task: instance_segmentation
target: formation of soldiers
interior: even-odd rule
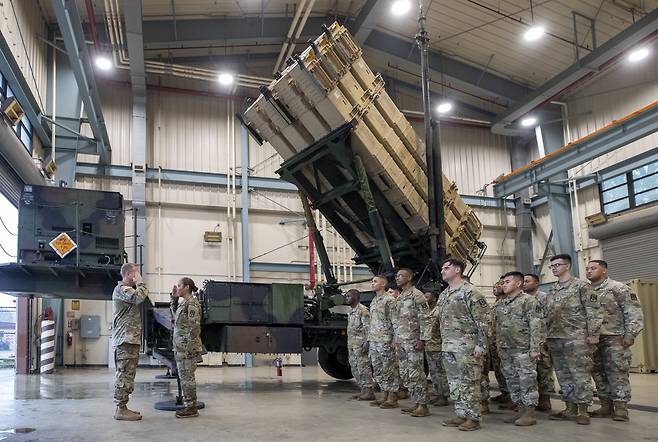
[[[113,305],[112,343],[114,350],[116,373],[114,392],[114,400],[117,406],[114,417],[117,420],[136,421],[142,419],[142,414],[127,408],[129,397],[133,390],[141,343],[142,329],[140,306],[148,297],[149,292],[143,281],[138,265],[131,263],[125,263],[120,270],[122,278],[114,289],[112,297]],[[176,363],[182,391],[184,408],[176,411],[176,418],[197,417],[195,372],[197,364],[204,351],[200,336],[201,305],[194,294],[197,290],[193,280],[189,278],[183,278],[172,288],[170,305],[173,325],[173,344]]]
[[[352,308],[348,318],[348,341],[350,365],[361,392],[353,398],[383,409],[398,408],[401,388],[408,390],[412,405],[400,411],[414,417],[430,416],[428,405],[443,406],[453,404],[455,416],[442,422],[444,426],[470,432],[481,428],[481,416],[488,413],[490,400],[498,403],[500,408],[515,410],[504,422],[521,426],[536,425],[536,411],[552,411],[550,395],[555,392],[553,370],[556,375],[565,409],[549,414],[551,420],[572,420],[579,424],[590,425],[590,417],[605,417],[620,421],[629,421],[627,405],[630,400],[629,370],[631,359],[630,348],[643,327],[643,316],[638,297],[626,285],[608,278],[606,261],[592,259],[586,267],[587,283],[572,276],[570,255],[555,255],[550,260],[550,268],[557,280],[547,293],[539,291],[539,276],[514,271],[504,274],[494,288],[495,302],[491,307],[482,293],[464,275],[465,263],[450,257],[441,266],[442,279],[447,285],[446,290],[422,292],[412,284],[413,271],[402,268],[397,271],[394,284],[381,274],[371,279],[375,295],[368,310],[361,302],[358,290],[347,291],[347,302]],[[489,369],[494,370],[502,394],[489,398]],[[593,378],[602,407],[590,413],[587,409],[593,402]],[[423,362],[428,364],[432,389],[428,388]],[[384,395],[377,399],[373,391],[376,383]]]

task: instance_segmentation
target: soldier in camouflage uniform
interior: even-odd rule
[[[593,393],[591,375],[593,346],[598,343],[602,319],[600,304],[596,293],[589,284],[571,276],[571,257],[567,255],[556,255],[550,259],[552,272],[558,279],[551,288],[546,298],[545,311],[547,323],[547,337],[548,345],[566,406],[565,410],[550,414],[552,420],[573,420],[582,425],[588,425],[591,421],[586,409],[592,402]]]
[[[549,350],[546,341],[541,348],[541,357],[537,364],[537,377],[539,396],[539,400],[536,409],[539,411],[550,411],[552,407],[550,398],[551,394],[555,392],[554,382],[553,368]],[[529,273],[524,275],[524,291],[529,294],[536,297],[544,314],[547,293],[539,290],[539,285],[540,281],[538,275]]]
[[[394,346],[396,369],[398,373],[399,384],[399,388],[397,396],[399,400],[407,399],[409,396],[408,391],[402,379],[402,376],[400,372],[400,366],[399,359],[402,355],[399,346],[400,341],[399,338],[399,304],[400,290],[395,282],[388,282],[386,285],[386,293],[392,296],[395,300],[394,306],[392,310],[392,322],[394,334],[393,344]]]
[[[368,333],[370,322],[370,314],[368,308],[360,303],[360,291],[351,288],[346,294],[346,302],[352,308],[348,315],[348,321],[347,334],[349,361],[352,373],[357,383],[361,389],[360,393],[351,398],[363,401],[367,400],[371,401],[376,399],[374,395],[373,386],[373,377],[370,359],[368,355]]]
[[[387,280],[386,276],[378,275],[372,279],[371,285],[376,294],[370,305],[370,326],[368,336],[370,360],[372,364],[374,377],[384,394],[383,400],[374,400],[370,404],[385,409],[398,408],[398,402],[397,394],[399,387],[399,379],[395,352],[393,343],[394,333],[392,318],[395,306],[395,299],[385,291]]]
[[[482,362],[481,395],[481,414],[488,414],[490,411],[489,405],[490,389],[490,372],[492,368],[501,394],[490,399],[498,404],[499,408],[504,409],[510,409],[515,406],[511,401],[504,376],[501,369],[500,359],[496,343],[496,331],[493,307],[489,306],[489,328],[490,334],[488,338],[489,346],[489,350],[486,354]],[[496,299],[495,304],[503,297],[502,284],[502,277],[494,284],[493,293]]]
[[[456,417],[443,422],[443,426],[456,427],[465,432],[480,429],[480,387],[482,359],[488,350],[488,306],[484,297],[475,286],[462,280],[465,264],[457,259],[449,258],[442,264],[441,273],[443,280],[448,283],[448,288],[441,293],[438,302],[440,330],[442,341],[443,361],[450,388],[451,399],[455,402]]]
[[[627,405],[631,397],[631,390],[629,378],[629,371],[631,360],[631,348],[635,339],[642,330],[644,325],[644,318],[638,297],[627,285],[608,278],[607,263],[601,260],[593,260],[588,263],[586,270],[586,275],[597,294],[603,310],[603,322],[600,333],[600,339],[593,356],[593,365],[592,376],[596,385],[598,396],[601,402],[601,408],[591,413],[591,417],[611,417],[616,421],[629,421]]]
[[[199,301],[193,294],[197,289],[192,279],[183,277],[172,289],[170,307],[173,316],[174,326],[173,339],[175,358],[183,396],[184,408],[176,411],[176,418],[196,417],[199,415],[196,405],[196,389],[195,372],[198,360],[204,352],[200,336],[201,332],[201,307]]]
[[[120,271],[122,279],[115,288],[112,295],[113,307],[112,342],[114,349],[114,355],[116,370],[116,378],[114,390],[114,402],[118,405],[114,416],[115,420],[123,420],[134,421],[142,419],[141,413],[127,409],[129,395],[134,391],[134,382],[138,362],[142,336],[142,328],[140,310],[140,304],[148,298],[148,290],[139,271],[139,266],[133,263],[127,263],[122,266]]]
[[[428,365],[433,388],[438,397],[430,403],[436,406],[448,406],[448,397],[450,393],[447,378],[443,366],[441,346],[442,345],[438,318],[439,312],[437,304],[439,293],[434,291],[429,291],[424,294],[429,308],[428,319],[430,330],[430,338],[425,344],[425,357]]]
[[[414,405],[401,411],[415,417],[425,417],[430,415],[427,405],[428,401],[427,381],[424,369],[424,342],[429,339],[430,332],[427,317],[429,310],[424,294],[412,284],[413,273],[410,269],[402,268],[396,273],[396,282],[401,291],[398,301],[398,317],[397,334],[398,340],[397,344],[400,368],[400,375]]]
[[[503,276],[502,288],[505,296],[497,302],[494,309],[498,350],[500,354],[501,366],[506,379],[512,401],[518,406],[519,413],[503,421],[520,426],[529,426],[537,424],[534,413],[539,398],[536,369],[540,354],[540,349],[545,337],[544,315],[536,298],[522,291],[524,276],[521,272],[509,272]]]

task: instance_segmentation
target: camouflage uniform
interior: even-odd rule
[[[112,340],[116,370],[116,377],[114,391],[114,401],[119,406],[125,406],[129,399],[129,395],[134,391],[134,381],[137,368],[142,337],[142,325],[139,305],[147,299],[148,289],[144,284],[140,284],[135,287],[126,286],[120,281],[112,293],[113,309]]]
[[[439,322],[438,318],[439,314],[438,306],[436,306],[428,312],[428,319],[430,330],[430,338],[425,344],[425,357],[427,361],[432,382],[435,391],[439,397],[449,397],[449,387],[445,371],[443,366],[441,346],[442,346]]]
[[[366,306],[359,304],[351,310],[348,316],[348,323],[347,332],[349,361],[353,376],[361,389],[373,389],[373,377],[370,359],[367,353],[363,353],[362,347],[368,340],[368,333],[370,321],[370,314]]]
[[[549,396],[550,394],[555,392],[555,383],[553,373],[553,366],[547,342],[544,342],[541,347],[540,352],[541,354],[540,359],[537,363],[537,378],[539,395],[545,396]],[[535,295],[538,301],[544,315],[544,324],[545,322],[545,306],[547,294],[542,291],[537,291],[536,295]]]
[[[399,387],[399,392],[401,393],[406,392],[406,388],[400,370],[400,359],[403,355],[400,348],[399,327],[399,316],[400,308],[399,297],[394,299],[394,303],[391,312],[391,318],[393,330],[393,346],[395,357],[395,369],[398,377]]]
[[[383,392],[398,392],[399,386],[399,379],[395,352],[393,344],[394,332],[392,320],[396,301],[394,297],[389,294],[386,293],[382,294],[376,294],[370,305],[370,325],[368,335],[370,360],[372,364],[374,378],[377,383]]]
[[[488,321],[490,333],[488,337],[489,349],[482,360],[481,393],[481,398],[482,402],[487,402],[490,395],[490,381],[489,374],[492,368],[501,393],[508,393],[508,390],[505,378],[501,369],[500,357],[497,347],[495,321],[493,313],[493,308],[487,306],[488,312]],[[496,298],[496,304],[500,301],[501,297]]]
[[[512,401],[519,406],[537,407],[539,396],[537,383],[536,362],[529,357],[531,352],[539,353],[545,338],[544,314],[536,298],[523,292],[512,297],[507,296],[497,302],[494,308],[498,351],[500,352],[501,366],[506,379]]]
[[[197,365],[197,361],[204,352],[200,336],[201,332],[200,322],[201,318],[201,307],[199,301],[194,295],[187,299],[171,297],[170,306],[174,323],[174,331],[173,340],[175,356],[185,407],[190,408],[196,404],[196,389],[195,372]]]
[[[594,353],[594,367],[592,371],[592,376],[596,385],[599,399],[607,399],[617,402],[629,402],[631,397],[631,391],[629,379],[629,369],[631,361],[631,352],[630,347],[624,347],[622,343],[623,339],[635,339],[642,330],[644,324],[643,313],[637,295],[631,291],[627,285],[607,278],[601,284],[593,286],[597,294],[603,310],[603,322],[600,332],[600,341]]]
[[[557,377],[562,391],[563,400],[568,403],[587,405],[591,405],[593,393],[591,380],[592,358],[592,347],[585,342],[586,336],[598,336],[602,321],[602,316],[597,295],[588,283],[573,278],[567,282],[555,282],[546,298],[545,310],[547,322],[547,341]]]
[[[460,417],[480,421],[480,395],[481,363],[473,354],[476,348],[484,353],[488,350],[488,306],[484,297],[476,287],[469,283],[465,283],[454,289],[449,287],[441,293],[437,304],[439,311],[440,331],[442,339],[443,362],[450,387],[451,398],[455,403],[455,413]]]
[[[413,403],[424,405],[428,403],[427,381],[424,369],[424,351],[414,349],[415,343],[420,340],[427,341],[430,336],[427,318],[429,308],[424,294],[413,286],[402,291],[398,299],[398,308],[397,339],[398,357],[400,376],[404,385],[409,391],[410,398]]]

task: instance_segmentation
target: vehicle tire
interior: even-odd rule
[[[348,359],[348,352],[346,347],[338,347],[335,352],[330,352],[324,347],[320,347],[318,350],[318,361],[321,367],[328,375],[337,379],[346,380],[353,378]]]

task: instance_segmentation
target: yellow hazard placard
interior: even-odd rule
[[[66,232],[62,232],[49,243],[50,246],[62,259],[77,247],[77,245]]]

